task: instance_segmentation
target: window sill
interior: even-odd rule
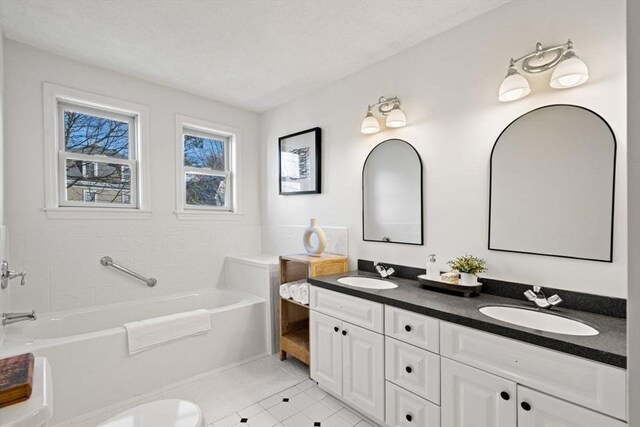
[[[179,220],[239,220],[243,218],[244,214],[236,212],[216,211],[196,210],[191,211],[178,211],[174,212]]]
[[[148,210],[129,209],[92,208],[83,208],[61,207],[59,208],[45,208],[44,211],[49,219],[81,219],[102,220],[117,219],[115,220],[127,219],[146,220],[151,218],[152,212]]]

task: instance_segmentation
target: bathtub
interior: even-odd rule
[[[46,357],[51,365],[54,403],[52,425],[113,404],[182,380],[267,354],[267,331],[265,326],[266,306],[265,300],[249,294],[230,290],[208,290],[80,310],[50,313],[39,316],[37,321],[13,324],[0,329],[0,358],[27,352]],[[211,314],[212,330],[204,334],[188,337],[133,355],[128,355],[127,338],[123,323],[202,308],[208,309]]]

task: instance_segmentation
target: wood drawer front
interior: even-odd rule
[[[392,337],[435,353],[439,353],[439,320],[409,311],[386,305],[385,308],[385,335]]]
[[[335,261],[333,262],[327,262],[316,264],[311,265],[310,277],[313,277],[325,275],[329,275],[341,273],[347,271],[347,261]]]
[[[440,357],[437,355],[424,350],[388,337],[385,339],[385,373],[386,379],[436,404],[440,404]]]
[[[441,321],[441,339],[440,350],[442,355],[449,358],[514,381],[518,383],[626,421],[626,371],[618,368],[525,343]]]
[[[386,384],[386,424],[391,427],[440,427],[440,408],[432,403],[417,396],[387,381]]]
[[[362,327],[383,334],[383,305],[378,303],[328,290],[319,288],[315,286],[310,286],[310,306],[312,309]]]

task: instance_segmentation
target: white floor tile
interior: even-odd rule
[[[294,406],[287,402],[282,402],[268,409],[269,413],[275,418],[279,421],[282,421],[290,417],[299,412]]]
[[[308,379],[296,385],[296,387],[300,389],[302,391],[304,391],[316,385],[317,383],[314,381],[310,379]]]
[[[283,397],[291,398],[303,392],[303,391],[296,387],[297,386],[293,386],[283,391],[279,392],[279,394]]]
[[[303,414],[299,413],[283,421],[282,423],[284,427],[314,427],[314,422]]]
[[[280,422],[275,418],[267,411],[263,411],[258,414],[249,417],[247,424],[250,427],[272,427]]]
[[[326,396],[326,397],[319,401],[324,405],[335,412],[336,412],[345,406],[344,405],[341,401],[340,401],[329,395]]]
[[[318,402],[302,411],[304,414],[314,421],[320,421],[320,422],[324,420],[332,415],[338,411],[333,410],[324,405],[320,402]]]
[[[258,403],[263,407],[263,408],[268,409],[282,402],[282,398],[280,395],[276,394],[263,400]]]
[[[255,416],[260,413],[265,411],[265,409],[259,404],[254,404],[241,410],[237,412],[240,417],[245,418],[250,418]]]
[[[314,400],[319,401],[323,399],[328,395],[317,387],[314,386],[306,390],[305,393],[313,398]]]
[[[302,392],[289,399],[289,403],[295,407],[296,407],[299,412],[315,404],[317,402],[305,393]],[[283,392],[281,395],[285,395]]]
[[[352,427],[353,425],[351,424],[343,418],[341,417],[336,413],[322,422],[322,427]]]
[[[357,423],[355,427],[374,427],[373,425],[368,422],[364,420],[362,420],[358,424]]]
[[[337,412],[338,415],[345,420],[351,424],[348,425],[353,426],[362,420],[361,419],[358,415],[357,415],[350,411],[346,408],[343,408]]]
[[[234,413],[213,423],[214,427],[231,427],[235,426],[240,423],[240,416]]]

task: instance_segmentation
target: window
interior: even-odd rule
[[[207,218],[214,214],[227,214],[237,213],[236,195],[237,173],[234,167],[234,155],[237,142],[237,134],[217,125],[193,119],[182,118],[179,116],[177,121],[178,131],[178,200],[177,213],[180,218],[183,214]]]
[[[76,217],[88,218],[85,213],[142,212],[147,200],[142,184],[148,182],[142,170],[142,148],[146,143],[142,133],[146,126],[145,107],[118,100],[45,83],[45,113],[47,201],[46,211],[49,216],[59,217],[60,212],[86,212]]]

